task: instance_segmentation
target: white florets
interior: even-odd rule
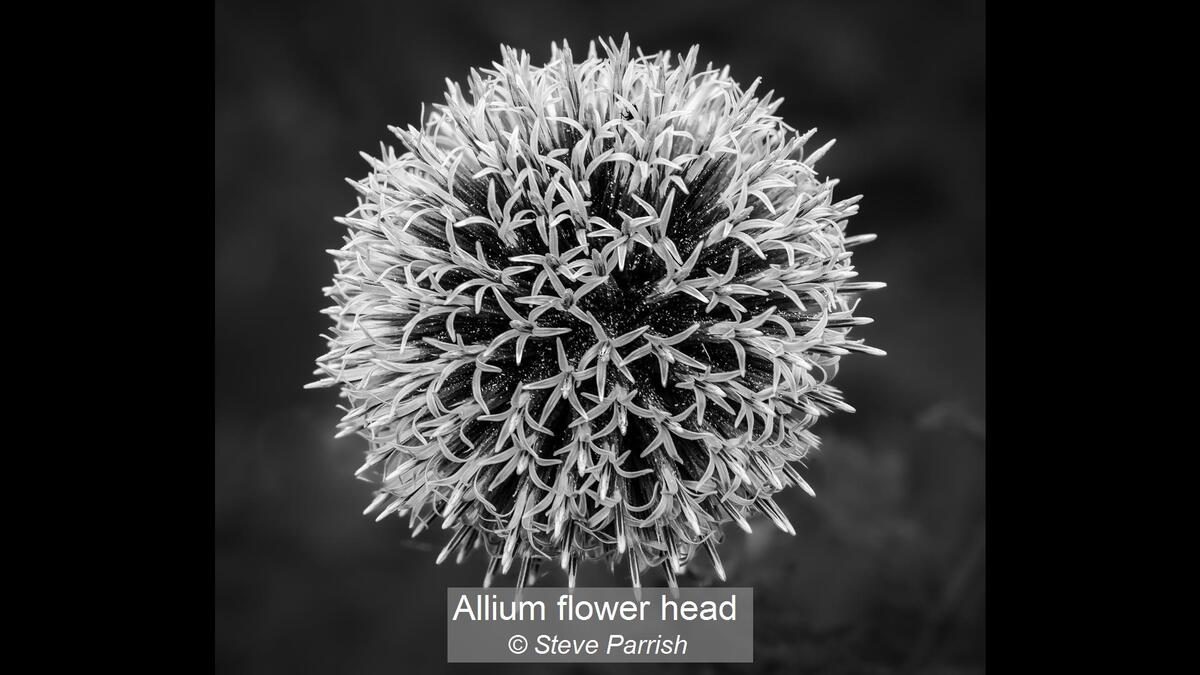
[[[565,42],[544,67],[531,66],[528,55],[505,47],[501,64],[469,74],[469,100],[454,82],[420,128],[393,129],[406,151],[383,147],[366,178],[352,183],[360,195],[356,209],[339,221],[349,229],[328,294],[335,325],[314,386],[337,386],[349,403],[340,431],[369,439],[368,459],[358,473],[377,475],[382,485],[367,512],[407,515],[417,532],[435,518],[454,533],[438,560],[483,548],[492,559],[487,577],[520,561],[519,586],[544,559],[562,563],[572,585],[580,559],[627,560],[635,586],[644,567],[661,564],[670,583],[701,547],[723,577],[715,546],[727,521],[749,530],[748,516],[760,511],[786,532],[795,531],[770,495],[792,484],[813,493],[794,467],[820,441],[808,430],[821,415],[849,408],[831,382],[842,354],[881,352],[848,338],[851,327],[870,321],[853,315],[857,293],[883,285],[856,281],[849,248],[873,237],[843,234],[859,198],[833,202],[834,180],[818,180],[813,166],[833,142],[807,155],[803,150],[813,131],[800,135],[773,114],[782,100],[755,96],[758,80],[743,90],[725,70],[697,69],[695,48],[676,66],[668,53],[631,57],[628,38],[622,46],[610,41],[577,63]]]

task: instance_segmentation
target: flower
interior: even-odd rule
[[[622,45],[607,40],[577,63],[565,41],[540,68],[524,53],[505,47],[501,64],[469,73],[469,98],[455,82],[418,128],[391,128],[406,151],[383,147],[368,176],[356,182],[358,206],[340,221],[348,230],[328,295],[334,328],[312,386],[340,387],[349,404],[338,435],[358,434],[370,442],[361,474],[378,475],[381,484],[367,513],[407,515],[416,533],[433,521],[454,532],[437,562],[482,548],[491,559],[484,585],[519,561],[518,587],[546,560],[561,562],[573,587],[580,560],[626,561],[635,587],[645,567],[661,565],[670,583],[701,548],[724,579],[716,549],[727,521],[749,531],[748,517],[760,511],[787,533],[796,532],[771,495],[791,485],[813,492],[794,466],[820,443],[809,427],[828,412],[852,410],[832,383],[841,355],[882,352],[848,337],[851,328],[871,321],[854,315],[858,294],[884,285],[857,281],[849,249],[874,235],[844,236],[860,197],[833,201],[834,180],[819,180],[813,167],[834,142],[806,154],[814,130],[800,135],[774,114],[782,100],[756,94],[758,80],[743,90],[725,69],[697,68],[697,47],[674,66],[669,52],[633,57],[627,35]]]

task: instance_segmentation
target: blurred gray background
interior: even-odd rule
[[[688,667],[695,672],[974,673],[984,670],[984,3],[636,2],[255,2],[217,0],[216,7],[216,420],[215,483],[216,666],[219,673],[422,673],[462,670],[445,664],[444,592],[448,585],[476,586],[484,573],[482,559],[434,567],[441,531],[411,539],[404,522],[361,517],[372,486],[353,478],[365,444],[360,438],[333,440],[337,398],[333,390],[301,390],[324,347],[323,287],[335,268],[324,250],[340,246],[343,229],[331,220],[354,207],[354,192],[342,179],[367,173],[358,151],[377,153],[380,141],[395,145],[385,126],[417,123],[421,102],[440,101],[444,77],[463,80],[469,68],[498,59],[500,42],[527,49],[539,63],[549,57],[549,42],[566,38],[580,52],[594,36],[629,35],[646,52],[701,45],[701,60],[729,65],[743,84],[759,76],[786,99],[779,112],[793,127],[820,127],[815,143],[839,139],[820,170],[842,179],[838,195],[866,195],[850,233],[876,232],[880,238],[854,255],[863,279],[888,281],[889,288],[866,296],[861,309],[877,323],[855,331],[890,354],[846,358],[838,381],[859,413],[832,417],[815,428],[826,442],[809,464],[816,500],[792,489],[778,499],[800,533],[794,539],[764,525],[750,537],[731,536],[723,549],[732,585],[757,587],[755,664]],[[625,585],[595,569],[581,577],[586,585]],[[616,667],[576,665],[557,672],[613,672]],[[496,672],[541,672],[551,668],[497,666]],[[652,665],[639,672],[681,672],[683,668]]]

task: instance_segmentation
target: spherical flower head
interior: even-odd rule
[[[832,383],[841,355],[882,352],[847,337],[852,327],[870,322],[854,315],[858,293],[883,285],[855,281],[850,248],[874,237],[844,235],[859,198],[833,201],[834,180],[819,180],[813,167],[831,144],[805,152],[812,131],[799,135],[774,114],[782,99],[756,95],[757,80],[744,90],[724,69],[697,66],[695,47],[675,66],[669,53],[632,57],[627,36],[621,46],[609,40],[577,62],[565,41],[542,68],[531,65],[528,54],[503,47],[502,63],[470,73],[467,96],[455,82],[418,128],[392,128],[405,151],[383,147],[368,176],[352,184],[359,194],[357,207],[338,222],[349,228],[328,295],[334,327],[313,386],[337,386],[348,403],[338,435],[358,434],[370,442],[361,474],[381,481],[368,513],[407,516],[416,533],[432,522],[453,531],[437,562],[482,550],[490,557],[485,585],[518,563],[518,587],[535,577],[543,561],[561,563],[573,587],[579,561],[624,562],[636,587],[645,568],[661,565],[671,586],[698,550],[705,550],[719,577],[725,578],[716,549],[727,521],[749,532],[751,516],[761,512],[787,533],[796,532],[771,495],[791,485],[813,493],[795,467],[820,441],[809,429],[823,414],[851,410]]]

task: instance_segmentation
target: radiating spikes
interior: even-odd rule
[[[616,531],[616,547],[618,554],[624,554],[627,549],[627,545],[624,516],[618,508],[614,519]]]
[[[531,555],[526,554],[522,556],[516,584],[517,594],[525,587],[529,579],[531,560]]]
[[[784,486],[775,471],[763,457],[761,453],[750,453],[751,459],[761,475],[769,482],[776,491],[782,490]]]
[[[448,556],[457,549],[457,548],[471,531],[469,528],[461,527],[454,534],[436,558],[436,564],[440,564],[445,561]]]
[[[386,507],[379,513],[375,520],[378,522],[382,520],[398,510],[403,503],[403,500],[396,498]],[[393,495],[387,495],[390,497]]]
[[[389,497],[389,493],[381,492],[376,494],[369,506],[363,511],[363,515],[367,515],[373,511]]]
[[[483,588],[490,588],[493,582],[494,577],[500,565],[500,559],[492,557],[489,561],[482,585]]]
[[[712,565],[717,576],[722,582],[726,581],[726,574],[721,560],[718,554],[714,540],[711,538],[704,541],[704,549]]]
[[[442,512],[442,516],[448,518],[460,502],[464,492],[465,487],[463,484],[459,484],[453,491],[450,498],[448,499]]]
[[[832,139],[819,148],[806,158],[805,163],[810,167],[815,167],[816,163],[822,158],[835,143],[837,139]]]
[[[784,532],[794,536],[796,532],[786,515],[770,497],[764,497],[759,499],[758,503],[761,509],[773,522],[778,528]]]
[[[752,533],[752,529],[749,523],[743,515],[739,512],[738,508],[730,505],[723,502],[719,502],[721,507],[732,521],[742,530],[748,534]]]
[[[553,534],[552,539],[557,542],[562,538],[565,529],[567,514],[565,507],[561,507],[555,511]]]
[[[670,593],[673,598],[679,598],[679,588],[674,566],[669,559],[664,561],[661,565],[664,571],[668,585],[670,589]]]
[[[874,241],[878,238],[876,234],[862,234],[846,238],[843,244],[846,248],[849,248]]]
[[[750,525],[746,519],[741,514],[735,513],[734,516],[734,521],[738,527],[748,534],[752,533],[752,529]]]
[[[478,545],[479,540],[476,531],[472,530],[463,543],[458,548],[458,552],[455,559],[455,564],[461,564],[471,553]]]
[[[811,497],[816,497],[815,492],[808,482],[797,474],[796,481],[799,487],[803,490]]]
[[[784,472],[791,481],[797,485],[812,497],[816,496],[814,490],[794,467],[785,462],[782,468]]]
[[[573,551],[570,555],[569,564],[567,568],[568,578],[568,587],[574,590],[576,583],[576,578],[579,560],[579,555],[577,551]]]
[[[679,554],[674,536],[668,527],[663,533],[663,539],[666,545],[667,553],[667,561],[668,565],[672,570],[672,574],[680,565]]]
[[[723,582],[726,574],[716,549],[727,523],[751,533],[749,517],[759,510],[787,533],[796,529],[771,495],[792,485],[815,495],[795,465],[820,445],[813,427],[825,416],[853,411],[833,382],[844,357],[885,353],[858,337],[872,321],[857,311],[860,299],[886,284],[859,280],[855,253],[876,236],[850,230],[862,196],[843,197],[837,180],[814,169],[835,142],[786,124],[778,115],[781,99],[754,80],[741,84],[722,65],[701,65],[696,47],[685,55],[645,54],[626,38],[597,41],[574,55],[564,41],[541,67],[526,52],[505,46],[497,63],[470,70],[464,84],[447,81],[444,102],[422,111],[420,120],[388,127],[399,143],[381,144],[352,185],[354,208],[336,221],[345,234],[341,247],[327,250],[335,268],[322,312],[331,323],[309,387],[335,387],[343,397],[336,437],[360,436],[367,446],[355,476],[377,487],[364,516],[405,516],[414,538],[427,528],[449,530],[435,563],[486,552],[485,588],[517,563],[517,589],[535,583],[542,564],[558,563],[574,588],[581,562],[607,563],[615,576],[623,555],[640,598],[642,569],[662,564],[671,590],[701,547]]]
[[[703,535],[695,511],[695,509],[690,502],[686,502],[682,505],[681,509],[690,528],[697,536]]]
[[[442,529],[448,529],[454,525],[462,514],[469,506],[471,504],[464,502],[459,502],[444,520],[442,525]]]
[[[502,563],[501,569],[503,573],[507,574],[512,564],[517,542],[519,536],[520,530],[514,527],[506,539],[501,559]]]

